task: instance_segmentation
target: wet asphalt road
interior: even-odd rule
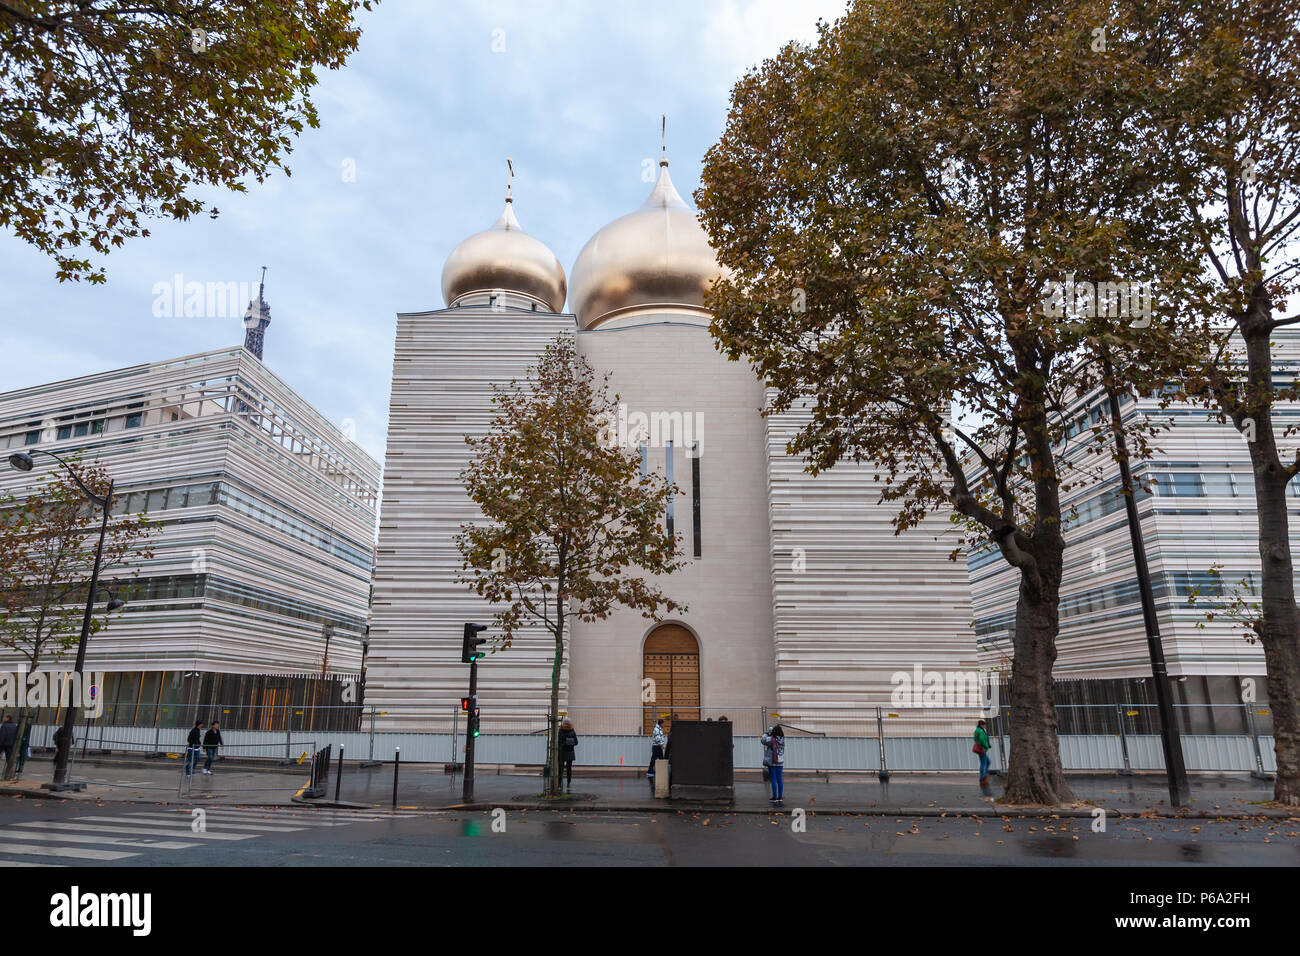
[[[777,814],[637,813],[542,811],[407,813],[398,817],[376,812],[293,808],[205,808],[200,828],[190,806],[105,803],[100,806],[21,798],[0,802],[0,866],[549,866],[700,866],[1129,865],[1300,866],[1300,818],[1219,822],[1108,818],[1106,832],[1094,832],[1091,819],[994,819],[857,816]]]

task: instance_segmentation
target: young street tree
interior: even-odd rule
[[[1158,180],[1178,187],[1182,203],[1171,210],[1171,225],[1196,238],[1213,287],[1193,300],[1196,310],[1220,329],[1185,378],[1187,391],[1201,393],[1243,434],[1253,467],[1261,572],[1260,601],[1245,622],[1264,650],[1277,760],[1276,801],[1300,806],[1300,611],[1297,607],[1289,525],[1288,488],[1300,472],[1300,446],[1295,423],[1276,412],[1277,403],[1300,399],[1294,374],[1274,367],[1273,348],[1277,330],[1300,323],[1300,314],[1286,315],[1287,300],[1300,289],[1300,5],[1299,0],[1255,0],[1208,5],[1188,0],[1135,3],[1130,19],[1133,38],[1154,52],[1140,86],[1151,106],[1134,129],[1134,141],[1146,145],[1145,163]]]
[[[99,511],[92,507],[72,477],[61,471],[48,474],[25,499],[0,495],[0,608],[0,647],[18,653],[29,675],[44,665],[58,662],[78,642],[99,535]],[[130,597],[130,582],[139,570],[108,580],[128,562],[148,561],[154,554],[148,542],[158,526],[141,515],[119,515],[109,521],[102,555],[100,588],[111,588],[123,601]],[[102,496],[108,489],[109,476],[105,468],[69,460],[90,490]],[[109,613],[98,609],[91,619],[90,632],[93,636],[109,624]],[[22,707],[19,718],[19,740],[31,715]],[[13,753],[4,771],[6,779],[12,776],[17,753]]]
[[[1126,162],[1125,102],[1112,93],[1135,68],[1133,54],[1104,57],[1105,3],[1027,2],[1010,11],[1002,1],[903,0],[897,3],[857,2],[811,46],[792,44],[737,82],[724,135],[708,154],[697,199],[710,238],[732,275],[712,288],[713,334],[727,354],[752,359],[775,393],[769,414],[807,405],[812,417],[790,446],[815,473],[844,460],[873,461],[888,484],[883,498],[900,503],[894,526],[901,533],[935,510],[953,508],[977,542],[996,549],[1019,574],[1011,683],[1010,758],[1005,800],[1056,805],[1070,798],[1061,765],[1052,679],[1063,563],[1062,494],[1095,472],[1077,463],[1080,447],[1101,439],[1089,434],[1073,442],[1065,404],[1102,386],[1103,356],[1124,372],[1125,387],[1148,390],[1165,378],[1175,330],[1157,311],[1196,269],[1187,240],[1165,229],[1167,196],[1148,188],[1142,171]],[[1130,291],[1156,279],[1155,316],[1130,313]],[[1057,318],[1046,304],[1073,276],[1079,284]],[[1141,456],[1154,431],[1130,425],[1131,451]],[[1163,258],[1137,256],[1134,248],[1170,250]]]
[[[93,266],[89,254],[103,255],[133,236],[149,235],[141,223],[150,218],[188,219],[206,207],[190,193],[204,184],[243,192],[247,176],[263,182],[275,166],[288,170],[281,156],[304,126],[318,126],[317,112],[308,98],[318,66],[336,70],[357,46],[360,33],[352,18],[359,5],[369,9],[375,0],[278,0],[272,4],[231,1],[157,0],[146,5],[122,0],[0,0],[0,224],[54,259],[59,278],[104,282],[104,270]]]
[[[674,488],[655,473],[640,478],[636,451],[609,440],[609,423],[615,419],[619,396],[607,397],[606,385],[593,388],[593,370],[577,353],[571,338],[561,337],[548,347],[526,382],[495,389],[497,414],[486,437],[467,440],[475,455],[461,476],[469,495],[481,508],[487,523],[463,525],[456,542],[464,560],[462,579],[497,608],[493,617],[501,635],[494,650],[508,649],[517,633],[540,625],[554,640],[548,739],[548,794],[559,793],[558,728],[559,687],[567,620],[596,621],[623,606],[652,619],[686,607],[665,596],[650,578],[676,571],[683,563],[675,539],[666,532],[663,518]]]

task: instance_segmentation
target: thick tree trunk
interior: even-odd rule
[[[1277,769],[1274,797],[1279,803],[1300,807],[1300,614],[1296,602],[1287,499],[1288,469],[1281,457],[1272,418],[1274,394],[1271,342],[1273,304],[1264,286],[1258,286],[1241,325],[1246,351],[1249,381],[1241,427],[1253,427],[1255,434],[1246,433],[1253,465],[1261,571],[1261,619],[1257,630],[1264,650],[1274,731]]]
[[[546,795],[555,796],[558,792],[559,773],[557,744],[558,740],[558,688],[559,666],[562,650],[561,641],[557,638],[556,644],[555,661],[553,668],[548,724],[547,768]]]
[[[18,759],[25,731],[30,721],[29,712],[26,707],[20,707],[19,716],[14,744],[7,759],[3,772],[3,779],[8,780],[14,779]]]
[[[1056,641],[1059,630],[1059,589],[1062,571],[1062,551],[1051,547],[1051,556],[1040,562],[1037,586],[1022,572],[1017,606],[1011,683],[1010,734],[1010,755],[1004,801],[1017,804],[1058,805],[1074,800],[1065,779],[1059,749],[1057,712],[1054,703],[1052,670],[1057,656]]]
[[[1262,615],[1259,632],[1265,655],[1268,689],[1273,721],[1277,767],[1274,797],[1279,803],[1300,806],[1300,708],[1296,705],[1300,695],[1300,629],[1295,594],[1293,563],[1290,547],[1285,475],[1268,466],[1257,464],[1255,486],[1261,566],[1261,595]]]
[[[558,703],[558,691],[561,665],[563,654],[563,620],[560,616],[555,635],[555,655],[552,672],[548,735],[547,764],[549,769],[546,785],[546,793],[549,797],[558,795],[560,777],[558,739],[559,726]]]

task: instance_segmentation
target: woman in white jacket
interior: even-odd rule
[[[647,775],[652,782],[655,775],[655,761],[663,757],[667,738],[662,726],[662,719],[657,719],[652,734],[652,750]]]

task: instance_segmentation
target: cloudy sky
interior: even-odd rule
[[[506,155],[514,159],[516,210],[523,228],[549,245],[568,271],[592,232],[643,202],[651,187],[642,178],[644,163],[659,156],[660,114],[668,115],[668,146],[675,184],[685,197],[696,189],[702,156],[723,128],[731,85],[740,74],[791,39],[815,39],[817,19],[835,19],[845,0],[659,0],[655,2],[383,0],[374,11],[361,13],[361,45],[343,70],[324,73],[314,95],[322,126],[303,132],[289,160],[293,175],[250,186],[248,194],[211,193],[220,218],[151,225],[152,234],[107,256],[108,284],[57,283],[52,262],[9,235],[0,235],[0,391],[242,343],[239,318],[156,317],[154,287],[180,273],[186,282],[256,282],[261,265],[268,266],[267,297],[273,313],[264,356],[268,366],[337,424],[355,423],[357,441],[383,461],[396,313],[441,308],[441,263],[463,237],[491,226],[502,210]]]

